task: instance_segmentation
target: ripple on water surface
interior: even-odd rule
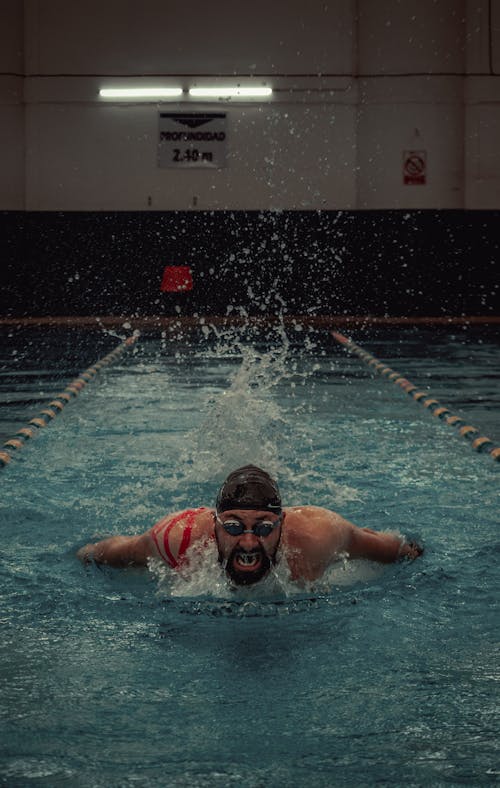
[[[0,780],[4,785],[83,786],[163,785],[240,786],[487,785],[495,783],[495,702],[497,687],[498,467],[384,380],[374,378],[356,361],[312,334],[304,344],[280,337],[271,347],[220,334],[213,345],[186,347],[148,339],[116,368],[105,372],[5,470],[0,508],[0,588],[3,635],[0,645],[3,734],[0,745]],[[363,562],[337,563],[320,583],[301,589],[290,583],[283,565],[258,589],[235,593],[227,586],[214,553],[195,576],[185,579],[156,566],[147,571],[84,568],[73,555],[82,543],[112,533],[138,533],[169,510],[211,502],[224,473],[245,462],[258,462],[277,475],[287,504],[313,503],[334,508],[359,525],[399,531],[423,541],[426,551],[419,561],[382,567]],[[499,342],[441,336],[433,359],[429,337],[409,333],[405,344],[387,335],[366,347],[471,418],[496,438],[500,423],[490,376]],[[33,364],[20,353],[18,385],[31,388],[27,402],[61,386],[47,371],[35,381]],[[30,406],[16,403],[3,423],[20,427]],[[61,345],[53,347],[53,359],[65,356]]]

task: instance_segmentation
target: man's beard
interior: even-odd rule
[[[269,556],[261,545],[248,552],[236,546],[232,551],[227,561],[222,557],[219,550],[219,562],[224,566],[225,570],[233,582],[237,585],[251,585],[256,583],[262,579],[269,572],[271,565],[275,565],[275,559],[276,551],[273,556]],[[248,570],[239,570],[235,559],[239,554],[251,556],[258,553],[260,560],[258,566],[254,571]]]

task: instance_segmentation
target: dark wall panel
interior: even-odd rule
[[[313,212],[61,212],[0,212],[0,311],[3,316],[118,315],[224,314],[242,308],[252,315],[286,313],[290,314],[425,315],[491,315],[500,312],[498,265],[500,244],[500,211],[417,211]],[[174,294],[160,292],[163,271],[166,265],[189,265],[193,273],[193,291]]]

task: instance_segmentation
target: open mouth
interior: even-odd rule
[[[260,566],[261,560],[261,551],[238,551],[234,557],[234,563],[238,570],[243,571],[254,571]]]
[[[263,549],[262,547],[256,547],[251,550],[245,550],[238,546],[234,548],[229,557],[225,561],[219,552],[219,560],[223,565],[232,581],[237,585],[249,586],[256,583],[264,577],[270,569],[272,560]]]

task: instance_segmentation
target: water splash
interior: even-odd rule
[[[350,561],[341,556],[318,580],[310,582],[293,582],[285,556],[279,555],[277,563],[266,577],[253,587],[234,587],[218,561],[217,552],[213,543],[202,545],[194,545],[188,551],[188,561],[185,566],[175,571],[156,559],[150,561],[149,568],[156,585],[156,597],[165,604],[177,599],[183,611],[185,602],[191,614],[228,615],[256,615],[283,614],[303,608],[304,601],[308,604],[313,600],[317,601],[319,597],[338,603],[339,592],[348,592],[380,577],[384,571],[384,566],[365,561]]]
[[[206,357],[214,356],[218,359],[230,357],[238,359],[239,363],[226,389],[208,402],[202,425],[186,435],[186,449],[180,458],[188,480],[204,481],[219,480],[236,467],[249,463],[261,465],[276,476],[283,467],[281,445],[290,431],[285,413],[273,394],[277,387],[287,383],[293,375],[287,365],[289,349],[289,341],[282,325],[275,329],[280,342],[270,349],[260,350],[244,341],[240,332],[234,329],[222,331],[212,328],[217,339],[214,348],[204,352]]]
[[[331,474],[326,476],[317,470],[322,466],[322,452],[331,452],[331,438],[322,436],[322,427],[311,421],[310,415],[317,406],[315,396],[316,378],[325,371],[317,362],[314,343],[309,340],[293,347],[282,323],[278,322],[266,336],[264,344],[257,328],[251,325],[222,327],[205,324],[202,329],[207,343],[194,351],[194,357],[204,366],[213,359],[215,368],[219,370],[216,388],[206,386],[207,399],[202,406],[201,420],[197,413],[196,426],[184,434],[175,460],[166,475],[160,474],[147,485],[151,500],[158,495],[168,496],[167,506],[172,510],[210,501],[223,478],[235,468],[251,463],[261,466],[277,478],[288,505],[299,505],[305,503],[300,490],[309,489],[316,491],[314,500],[305,501],[339,508],[346,502],[360,499],[359,491],[352,486],[338,483]],[[224,369],[229,370],[226,385],[219,372]]]

